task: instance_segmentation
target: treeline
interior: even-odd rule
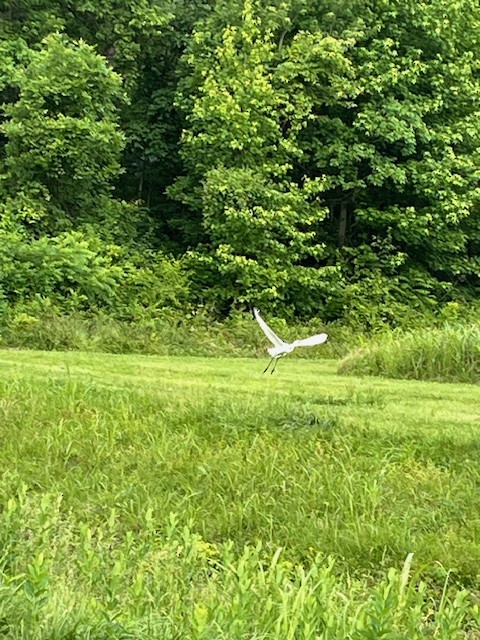
[[[64,0],[10,0],[0,6],[0,304],[3,310],[35,315],[46,308],[61,312],[102,310],[121,318],[134,318],[168,308],[205,307],[220,316],[256,304],[280,316],[394,324],[408,313],[433,313],[451,302],[469,304],[480,297],[480,9],[476,0],[348,0],[273,0],[269,3],[252,0],[82,0],[75,2]]]

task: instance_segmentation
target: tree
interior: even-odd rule
[[[1,208],[3,225],[20,222],[39,233],[55,234],[61,231],[89,224],[97,227],[99,231],[106,225],[114,225],[118,222],[110,217],[120,213],[112,198],[112,183],[120,171],[120,157],[124,144],[124,138],[118,126],[118,106],[124,98],[121,79],[91,47],[82,42],[70,43],[61,35],[46,37],[41,51],[31,53],[31,59],[25,69],[17,68],[16,81],[19,96],[17,101],[5,108],[8,118],[1,128],[7,139],[2,184],[4,203]]]
[[[324,314],[329,320],[351,313],[362,322],[395,321],[402,308],[434,306],[453,297],[478,293],[480,273],[479,202],[480,9],[476,0],[319,0],[247,0],[140,0],[62,3],[58,0],[21,0],[0,6],[0,103],[8,105],[0,113],[0,185],[2,226],[21,224],[37,234],[89,227],[123,244],[148,227],[156,242],[179,253],[186,249],[196,275],[198,298],[228,312],[232,305],[269,304],[281,313]],[[143,209],[122,203],[118,198],[141,202]],[[67,35],[43,38],[56,30]]]
[[[126,146],[123,158],[126,174],[117,190],[129,200],[142,200],[148,207],[161,246],[168,245],[180,253],[187,247],[191,238],[183,233],[182,218],[182,205],[168,196],[166,189],[183,172],[183,165],[179,150],[179,142],[184,124],[184,114],[175,104],[177,89],[183,70],[180,62],[195,24],[208,15],[215,0],[179,0],[172,5],[168,23],[146,42],[143,36],[137,81],[131,92],[131,102],[122,110],[122,125],[126,135]]]
[[[295,140],[310,116],[310,103],[289,89],[293,63],[278,64],[278,54],[272,31],[256,14],[256,4],[246,0],[235,23],[225,26],[218,38],[208,22],[194,34],[187,61],[192,69],[180,96],[180,102],[187,112],[187,126],[183,138],[183,155],[188,174],[177,181],[170,193],[189,206],[192,216],[189,226],[202,225],[204,241],[191,255],[200,278],[199,287],[207,288],[219,309],[224,312],[233,304],[266,303],[286,310],[296,308],[299,313],[311,314],[323,304],[326,295],[338,285],[337,269],[327,264],[321,226],[327,212],[317,198],[324,188],[322,178],[291,180],[290,173],[303,154]],[[316,42],[317,54],[330,60],[329,75],[337,78],[345,66],[342,43],[330,38]],[[226,9],[220,2],[216,8],[223,13]]]
[[[176,167],[172,160],[176,153],[176,143],[182,129],[173,111],[174,77],[176,62],[191,24],[197,19],[207,2],[175,2],[155,0],[102,0],[98,3],[87,0],[71,3],[49,0],[40,4],[34,0],[20,0],[4,3],[0,10],[0,103],[10,104],[16,101],[19,92],[9,72],[14,65],[25,65],[25,55],[43,48],[42,40],[51,33],[63,33],[71,41],[83,41],[91,45],[123,79],[123,87],[130,100],[120,104],[119,123],[126,139],[120,160],[125,169],[122,180],[114,181],[117,197],[133,201],[141,200],[155,212],[165,204],[164,189]],[[5,138],[0,133],[0,159],[4,154]]]
[[[447,298],[458,285],[478,286],[480,260],[474,239],[479,221],[479,126],[480,88],[478,59],[480,15],[478,4],[470,0],[422,2],[418,3],[376,0],[339,4],[324,12],[299,0],[296,17],[286,40],[305,26],[345,37],[351,33],[356,43],[346,51],[353,75],[350,104],[325,104],[322,83],[301,83],[314,105],[313,117],[302,131],[297,143],[303,151],[303,164],[309,177],[325,176],[327,187],[322,197],[330,212],[327,223],[331,244],[337,243],[339,264],[343,264],[346,278],[364,298],[382,288],[407,305]],[[383,317],[395,322],[393,309]],[[386,302],[384,297],[374,299],[377,306]]]
[[[221,269],[222,284],[215,288],[217,297],[221,288],[229,302],[257,300],[261,287],[268,298],[289,301],[302,309],[301,299],[311,299],[318,309],[327,292],[329,317],[343,315],[346,308],[377,306],[379,317],[394,322],[399,305],[421,307],[477,286],[480,273],[477,236],[479,209],[479,129],[476,124],[480,101],[479,65],[475,53],[479,46],[480,9],[473,0],[410,3],[380,0],[314,4],[301,0],[286,4],[280,1],[267,5],[246,3],[242,16],[237,4],[219,3],[194,36],[188,59],[191,65],[181,103],[187,114],[187,128],[183,141],[187,176],[176,183],[175,192],[190,209],[190,229],[200,222],[207,259]],[[326,265],[341,269],[346,287],[329,289],[311,284],[309,291],[299,295],[290,265],[322,270]],[[258,210],[271,212],[261,236],[286,228],[310,232],[298,254],[291,250],[293,235],[285,234],[281,240],[285,253],[259,241]],[[287,209],[298,216],[282,227],[282,207],[271,191],[292,196],[296,203]],[[267,289],[268,281],[281,282],[281,291]]]

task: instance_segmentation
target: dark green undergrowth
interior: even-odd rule
[[[466,382],[475,384],[480,382],[480,324],[448,324],[441,328],[418,329],[414,331],[385,333],[370,341],[348,355],[339,365],[339,373],[359,375],[376,375],[397,378],[407,378],[419,380],[430,380]]]

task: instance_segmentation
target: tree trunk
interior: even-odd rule
[[[347,223],[347,205],[344,201],[340,205],[340,215],[338,233],[338,247],[343,247],[345,240],[346,231]]]

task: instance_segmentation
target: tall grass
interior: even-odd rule
[[[407,557],[402,568],[392,568],[378,580],[354,578],[343,572],[336,573],[334,560],[318,555],[306,566],[286,560],[280,548],[272,555],[265,554],[260,543],[235,551],[231,543],[212,544],[193,531],[191,525],[180,525],[178,517],[171,513],[161,533],[151,510],[146,509],[134,530],[123,531],[114,508],[101,526],[92,526],[71,512],[62,510],[62,494],[29,493],[24,486],[16,496],[9,499],[0,517],[3,554],[0,564],[0,633],[7,638],[33,640],[85,638],[186,640],[252,638],[266,640],[327,640],[396,638],[453,640],[465,638],[464,630],[478,628],[479,615],[467,590],[445,590],[429,600],[427,586],[412,569],[412,553]]]
[[[37,317],[23,313],[4,321],[0,328],[0,346],[7,347],[46,350],[74,350],[113,353],[140,353],[156,355],[183,355],[245,357],[256,355],[267,356],[266,348],[271,345],[251,315],[241,314],[221,322],[215,320],[207,314],[185,314],[166,310],[159,318],[133,321],[120,321],[102,314],[91,317],[77,313],[64,316],[46,313]],[[328,343],[317,348],[300,350],[290,356],[306,358],[331,358],[346,354],[353,344],[357,343],[360,336],[350,329],[332,324],[327,328],[330,338]],[[287,341],[325,331],[325,326],[320,320],[293,326],[280,319],[272,319],[272,327]]]
[[[419,380],[431,380],[476,383],[480,383],[480,324],[467,325],[447,325],[442,328],[418,330],[407,332],[396,332],[385,334],[355,350],[341,361],[338,369],[340,373],[359,375],[377,375],[395,378],[407,378]]]

